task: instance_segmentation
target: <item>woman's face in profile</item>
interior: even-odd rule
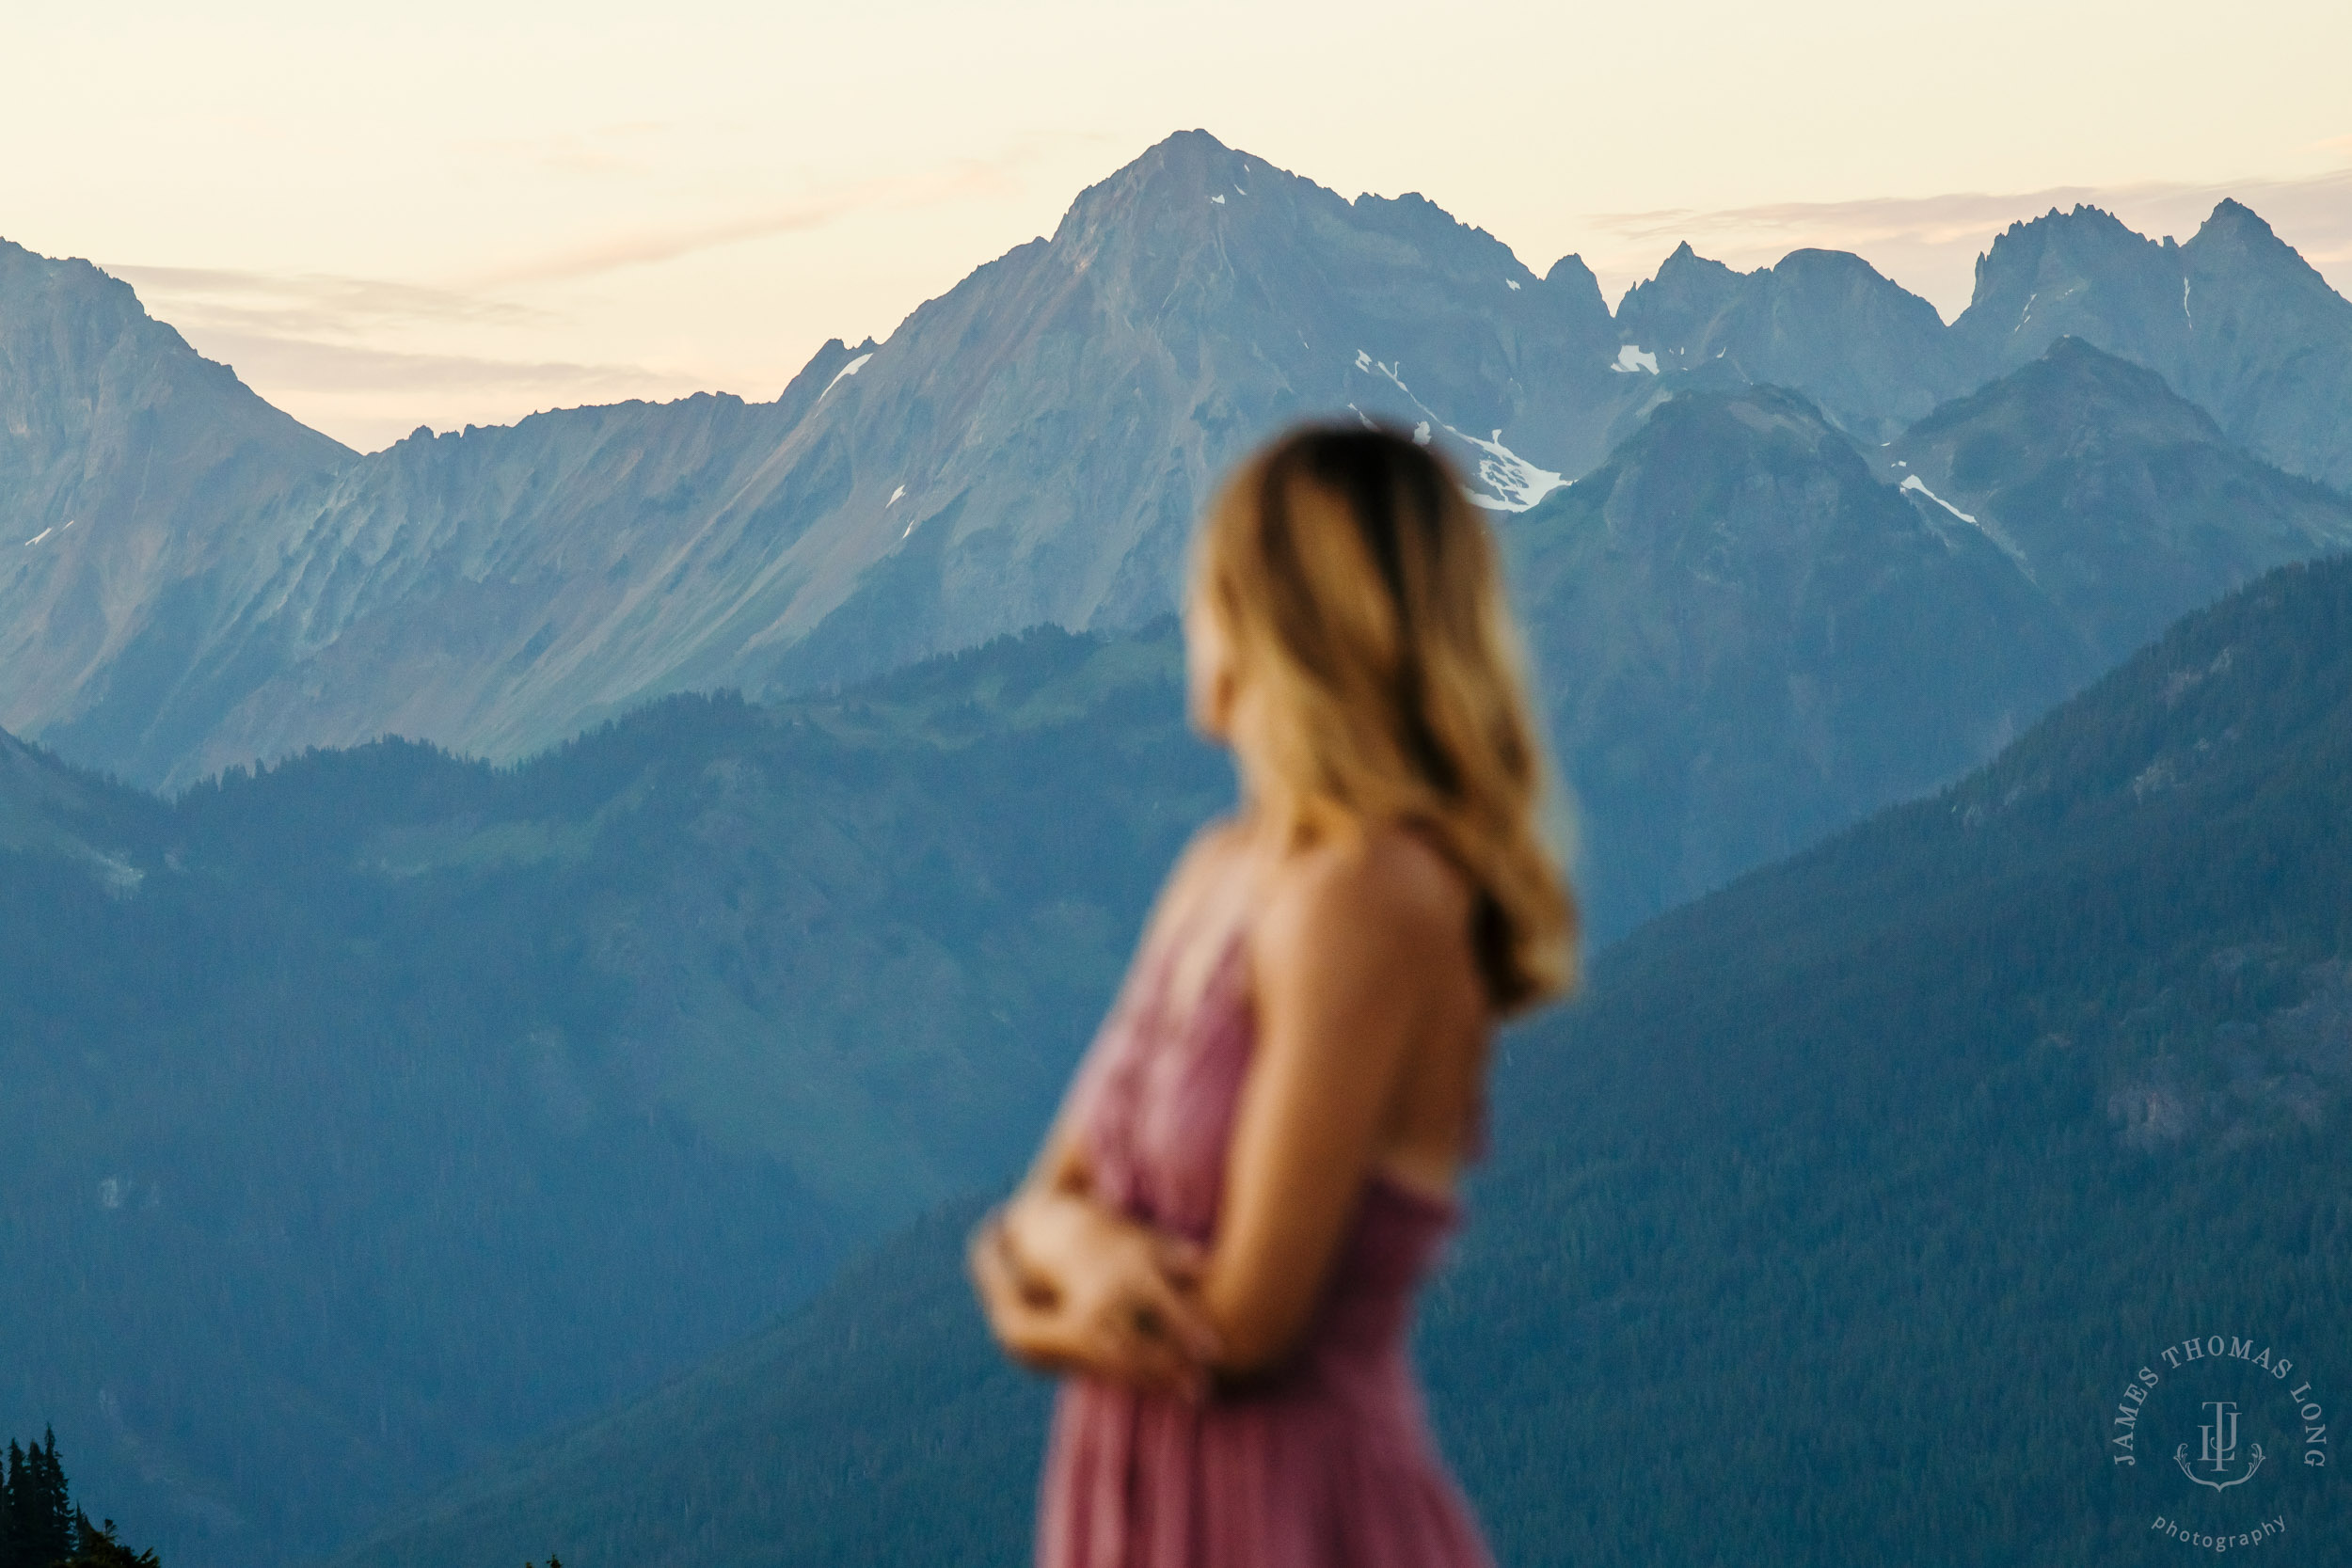
[[[1186,596],[1183,618],[1186,673],[1188,718],[1195,728],[1207,738],[1221,742],[1229,741],[1232,713],[1237,686],[1229,641],[1218,618],[1205,608],[1202,594],[1197,590]]]

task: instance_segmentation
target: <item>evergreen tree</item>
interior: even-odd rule
[[[0,1469],[0,1568],[25,1568],[25,1552],[21,1541],[19,1495],[25,1478],[24,1454],[20,1444],[10,1440],[4,1469]]]
[[[76,1547],[73,1557],[63,1563],[61,1568],[160,1568],[158,1556],[152,1549],[135,1553],[117,1539],[114,1521],[108,1519],[101,1526],[92,1526],[86,1513],[77,1509],[75,1513]]]
[[[19,1527],[21,1548],[29,1568],[42,1568],[69,1558],[74,1550],[73,1513],[53,1429],[46,1431],[44,1444],[30,1449],[24,1458],[29,1481],[19,1494]]]
[[[135,1553],[117,1540],[113,1520],[94,1527],[83,1511],[73,1506],[53,1429],[28,1449],[12,1439],[8,1445],[4,1470],[0,1470],[0,1568],[159,1568],[159,1559],[152,1550]]]

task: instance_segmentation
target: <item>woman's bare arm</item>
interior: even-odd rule
[[[1155,1231],[1097,1202],[1077,1119],[1082,1096],[1073,1081],[1022,1184],[974,1233],[968,1258],[974,1283],[997,1338],[1013,1356],[1041,1370],[1089,1371],[1142,1386],[1191,1388],[1216,1345],[1192,1295],[1200,1250],[1189,1241]],[[1224,833],[1216,826],[1197,836],[1173,871],[1146,926],[1137,963],[1160,942],[1171,909],[1184,909]]]
[[[1427,847],[1399,833],[1320,846],[1288,863],[1277,879],[1252,933],[1250,951],[1259,1039],[1232,1131],[1219,1227],[1200,1287],[1206,1316],[1220,1343],[1219,1370],[1244,1374],[1267,1369],[1287,1354],[1305,1327],[1356,1209],[1411,1048],[1429,1024],[1430,998],[1448,994],[1466,960],[1466,895],[1454,874]]]

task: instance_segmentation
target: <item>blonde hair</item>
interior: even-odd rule
[[[1198,538],[1193,592],[1226,637],[1237,683],[1253,697],[1230,740],[1251,763],[1261,809],[1297,843],[1346,825],[1382,820],[1417,827],[1461,870],[1477,893],[1471,937],[1491,1001],[1508,1014],[1573,986],[1578,912],[1564,874],[1538,824],[1547,791],[1542,749],[1519,677],[1517,643],[1488,530],[1454,474],[1429,451],[1385,430],[1308,427],[1276,441],[1240,467],[1209,512]]]

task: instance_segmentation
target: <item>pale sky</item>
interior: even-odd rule
[[[2238,195],[2344,290],[2352,280],[2352,5],[2341,0],[1908,5],[1886,0],[1644,5],[1126,4],[1015,0],[987,8],[900,0],[845,5],[405,0],[394,8],[282,4],[45,6],[0,2],[0,234],[47,255],[87,257],[135,283],[151,309],[280,406],[358,448],[375,449],[417,427],[507,422],[540,408],[719,388],[768,399],[826,338],[884,337],[914,305],[1056,223],[1074,194],[1174,130],[1194,127],[1345,194],[1417,191],[1504,241],[1537,272],[1569,250],[1595,265],[1612,300],[1680,241],[1745,268],[1808,243],[1854,249],[1952,316],[1965,302],[1974,257],[2010,219],[2093,199],[2146,232],[2188,235],[2220,195]]]

